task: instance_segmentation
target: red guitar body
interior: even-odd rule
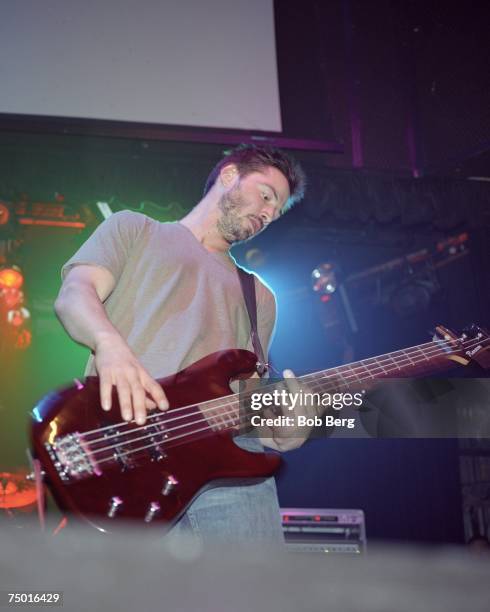
[[[256,356],[246,350],[230,350],[212,354],[176,374],[158,381],[164,389],[171,407],[166,413],[158,412],[153,425],[151,417],[143,427],[122,422],[116,398],[110,412],[102,411],[99,400],[99,382],[97,377],[88,377],[85,381],[52,393],[43,398],[32,412],[32,443],[35,457],[40,461],[46,482],[58,505],[64,511],[84,519],[102,531],[109,531],[121,519],[135,519],[145,525],[158,522],[171,526],[202,491],[217,485],[252,482],[273,475],[282,461],[277,454],[247,452],[233,443],[233,433],[229,430],[213,431],[196,405],[233,393],[228,386],[231,380],[249,377],[255,370]],[[176,414],[179,418],[178,423],[184,435],[171,437],[165,433],[165,421],[171,419],[174,424]]]

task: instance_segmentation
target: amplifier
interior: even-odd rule
[[[287,549],[292,552],[313,553],[337,553],[360,554],[366,552],[366,535],[364,511],[355,509],[294,508],[281,508],[282,523]]]

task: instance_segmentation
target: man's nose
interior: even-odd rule
[[[272,220],[272,211],[267,208],[263,208],[261,211],[260,216],[261,220],[264,225],[269,224]]]

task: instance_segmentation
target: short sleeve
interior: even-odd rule
[[[131,253],[132,248],[149,220],[144,214],[128,211],[121,211],[112,215],[100,224],[92,234],[62,267],[61,274],[63,281],[71,268],[77,265],[87,264],[104,267],[111,272],[117,282]]]
[[[271,289],[256,275],[255,281],[257,298],[257,323],[259,336],[264,353],[265,360],[267,360],[270,347],[274,335],[276,320],[276,313],[277,309],[275,296]]]

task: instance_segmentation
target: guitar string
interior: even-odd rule
[[[384,371],[382,363],[390,363],[392,367],[394,360],[391,356],[401,352],[404,356],[398,363],[406,362],[402,366],[423,363],[423,359],[413,362],[407,354],[408,353],[423,352],[421,347],[427,347],[432,346],[432,349],[425,354],[424,359],[439,355],[452,354],[437,344],[450,342],[445,340],[438,340],[437,343],[433,341],[424,344],[375,357],[370,358],[349,364],[349,368],[350,372],[347,377],[352,379],[356,378],[356,370],[360,371],[368,369],[366,365],[355,366],[355,364],[367,364],[370,360],[380,365],[373,369]],[[308,383],[310,378],[316,381],[343,378],[345,381],[346,377],[334,372],[339,368],[331,368],[333,369],[323,370],[323,374],[311,373],[297,379]],[[83,435],[87,440],[89,435],[125,425],[126,426],[136,422],[135,421],[122,421],[118,423],[87,431]],[[237,394],[232,394],[201,402],[201,406],[214,402],[220,402],[227,398],[235,396]],[[183,406],[172,410],[172,416],[177,412],[186,410],[193,405]],[[147,420],[158,418],[162,417],[162,411],[148,416]],[[219,408],[224,405],[221,404],[212,408]],[[108,440],[109,436],[101,439]],[[472,341],[464,341],[463,343],[469,343]],[[372,380],[376,376],[369,376]],[[449,340],[453,343],[457,340]],[[364,381],[369,380],[365,377]],[[347,366],[338,366],[342,368]]]
[[[116,457],[121,459],[127,456],[134,455],[150,448],[154,448],[158,449],[160,443],[151,442],[152,443],[133,449],[124,453],[118,453]],[[207,432],[213,429],[207,425],[199,429],[195,429],[191,434],[185,433],[175,436],[170,440],[174,441],[177,440],[182,439],[191,435],[195,437],[195,435],[203,432]],[[110,456],[97,461],[97,466],[101,465],[109,461],[111,462],[115,460],[114,454],[111,454]],[[169,438],[163,441],[168,442]],[[232,424],[232,421],[229,422]]]
[[[159,443],[152,442],[152,443],[141,446],[135,449],[131,449],[123,453],[118,453],[117,458],[122,459],[127,456],[135,455],[145,450],[153,448],[158,448],[162,442],[166,443],[192,436],[195,437],[196,434],[207,432],[213,430],[213,427],[207,425],[188,433],[183,433],[177,436],[173,436],[172,438],[168,438]],[[113,462],[115,459],[113,455],[97,461],[97,466],[107,463],[108,461]],[[229,425],[234,424],[233,419],[229,421]],[[193,423],[202,423],[202,419]]]
[[[202,416],[207,412],[229,406],[231,402],[227,401],[227,402],[201,410],[199,409],[193,413],[187,411],[183,416],[168,418],[168,414],[173,414],[177,409],[172,410],[171,413],[160,413],[156,415],[158,418],[158,425],[161,421],[166,425],[170,423],[197,415]],[[111,436],[107,436],[94,440],[88,440],[84,433],[82,436],[84,441],[95,445],[98,442],[107,442],[108,439],[115,437],[133,435],[133,434],[137,435],[146,429],[154,427],[155,423],[150,423],[150,424],[128,432],[118,433]],[[207,401],[210,402],[224,400],[231,397],[236,397],[236,393],[231,395],[218,398]],[[316,386],[322,386],[322,380],[327,380],[335,377],[325,377],[322,379],[316,379]],[[385,374],[395,372],[400,368],[396,367],[389,370],[382,369]],[[441,352],[432,350],[430,355],[438,354],[440,355],[447,354],[445,351]],[[166,430],[166,433],[175,429],[179,429],[183,426],[188,426],[189,422],[172,429]],[[416,365],[424,362],[420,358],[417,362],[410,361],[410,365]],[[132,440],[125,440],[118,445],[121,445],[130,442]],[[154,431],[144,437],[150,437],[156,433]],[[192,405],[185,408],[192,408],[196,406]],[[346,386],[346,377],[344,381],[343,385]],[[216,416],[223,416],[223,412]],[[364,381],[357,380],[357,382],[362,382]],[[366,378],[364,382],[369,381]],[[349,384],[353,381],[349,381],[347,384]],[[203,405],[207,402],[204,402],[200,405]],[[177,410],[183,410],[184,408],[181,408]],[[354,378],[351,375],[350,378]],[[127,422],[121,422],[124,424]]]
[[[203,412],[199,411],[186,416],[200,415],[200,420],[180,425],[164,432],[167,436],[163,441],[157,442],[153,441],[152,443],[135,449],[131,449],[125,453],[118,455],[121,457],[136,453],[148,448],[157,447],[164,442],[167,443],[188,436],[193,436],[197,433],[215,429],[207,423],[203,428],[184,433],[178,436],[168,436],[170,432],[175,431],[184,427],[190,427],[203,422],[202,413]],[[102,452],[110,451],[112,449],[152,437],[156,434],[153,433],[130,440],[125,441],[108,447],[99,448],[92,452],[92,455]],[[224,419],[226,426],[231,425],[240,424],[240,419],[232,418],[237,415],[235,408],[227,413],[222,413],[220,417],[230,416],[230,419]],[[97,462],[102,463],[108,460],[112,460],[113,456],[110,457]],[[141,430],[131,432],[135,434],[141,433]],[[394,368],[390,371],[396,371]]]
[[[85,434],[83,434],[83,440],[92,444],[96,444],[98,442],[106,442],[112,438],[120,438],[121,435],[124,436],[134,433],[139,433],[149,428],[153,428],[162,421],[166,426],[170,423],[197,415],[202,415],[207,412],[218,410],[223,407],[227,407],[230,403],[229,399],[227,402],[209,407],[202,410],[198,408],[197,412],[191,413],[187,409],[196,407],[195,405],[191,405],[181,408],[172,410],[170,413],[159,413],[156,415],[151,415],[158,419],[158,420],[138,428],[137,432],[133,430],[126,432],[117,432],[111,435],[105,435],[104,437],[93,440],[89,440]],[[310,389],[315,389],[315,387],[323,388],[323,381],[326,380],[335,379],[335,376],[330,376],[321,378],[319,377],[314,378],[314,384],[309,384]],[[224,396],[203,402],[198,405],[203,406],[207,403],[218,402],[223,402],[223,400],[230,398],[235,398],[237,394],[231,394],[233,395]],[[344,387],[346,382],[346,378],[357,378],[357,382],[361,382],[357,376],[351,375],[347,377],[342,377]],[[185,410],[186,412],[180,416],[176,417],[173,416],[174,412]],[[424,361],[414,362],[411,360],[405,359],[410,366]],[[398,368],[391,370],[382,369],[384,373],[395,371],[400,368]],[[147,437],[154,435],[159,432],[152,431]],[[109,429],[117,426],[109,426]],[[99,430],[92,430],[93,432],[97,432]],[[122,424],[127,424],[127,422],[122,422]],[[172,418],[168,418],[170,414]],[[352,383],[352,380],[347,383]],[[442,354],[446,354],[444,351]],[[370,379],[364,379],[367,381]],[[221,416],[221,414],[215,416]],[[183,425],[188,425],[187,423]]]
[[[162,431],[150,431],[155,427],[155,423],[121,434],[127,438],[121,442],[118,433],[111,436],[118,438],[118,443],[113,445],[100,448],[96,448],[90,453],[93,455],[123,446],[154,437],[163,436],[164,438],[159,442],[154,444],[157,445],[176,438],[169,438],[167,435],[180,429],[188,428],[201,423],[206,417],[205,413],[217,409],[215,407],[202,410],[198,409],[173,419],[165,419],[164,415],[160,416],[165,425],[179,420],[191,418],[195,416],[200,418],[197,420],[183,423],[169,429],[166,428]],[[232,409],[228,411],[219,413],[218,418],[223,421],[228,425],[240,424],[240,419],[237,420],[233,417],[238,414],[236,407],[237,400],[219,406]],[[90,441],[91,448],[95,442],[106,442],[109,437],[104,437],[94,441]],[[255,412],[250,412],[245,414],[243,423],[246,423],[246,417],[255,414]],[[309,385],[313,392],[316,386],[324,389],[323,385]],[[209,425],[209,422],[206,427],[208,429],[214,429],[217,425]],[[150,433],[143,435],[140,434],[149,429]],[[193,435],[195,430],[191,430],[187,435]],[[215,415],[210,415],[212,419]],[[396,372],[396,369],[391,370]],[[230,417],[229,419],[223,417]]]
[[[158,442],[153,441],[149,444],[148,444],[134,448],[122,453],[118,453],[116,458],[113,453],[108,457],[97,460],[97,465],[102,465],[103,463],[112,462],[117,458],[123,459],[125,457],[134,456],[148,449],[159,449],[161,443],[173,442],[191,437],[195,438],[197,434],[202,433],[206,436],[209,431],[215,431],[212,427],[207,424],[198,429],[194,429],[190,432],[182,433],[179,435],[173,435],[171,438]],[[239,420],[235,422],[233,419],[225,422],[228,426],[235,425],[239,425],[243,423],[243,421]],[[203,423],[202,419],[195,423]]]

